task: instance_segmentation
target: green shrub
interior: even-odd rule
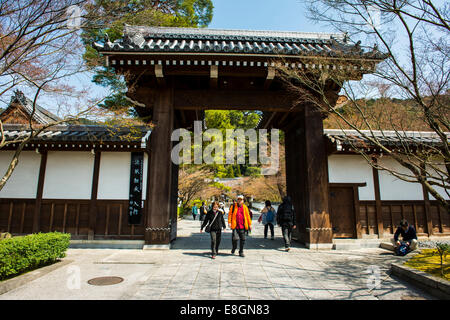
[[[15,237],[0,241],[0,280],[22,273],[54,262],[58,259],[65,257],[65,253],[69,245],[70,239],[70,234],[54,232],[50,233],[41,233],[24,236]]]

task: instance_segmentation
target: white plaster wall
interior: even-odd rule
[[[130,173],[131,157],[131,152],[102,152],[101,157],[99,175],[99,182],[97,199],[110,199],[125,200],[129,198]],[[146,198],[147,168],[148,157],[144,152],[143,188],[143,192],[142,196],[144,201]]]
[[[43,198],[48,199],[90,199],[91,195],[94,161],[95,156],[90,152],[79,152],[53,151],[48,153],[47,164],[44,183]]]
[[[422,187],[419,183],[415,183],[407,182],[397,178],[388,172],[386,171],[379,171],[380,189],[380,194],[381,200],[423,200],[423,192]],[[412,174],[409,170],[403,167],[397,162],[391,158],[387,157],[383,157],[379,160],[379,164],[385,167],[389,168],[398,172],[408,174]]]
[[[433,186],[436,191],[446,200],[450,200],[450,199],[447,193],[444,188],[437,186]],[[429,167],[427,167],[427,171],[434,176],[437,176],[435,177],[439,178],[439,175],[437,174],[432,173],[435,172],[433,168]],[[436,164],[437,167],[441,170],[445,172],[446,172],[446,169],[444,165]],[[434,198],[430,193],[429,198],[431,200],[435,200],[435,196]],[[441,181],[436,181],[441,183],[443,182]],[[450,185],[449,184],[448,189],[450,189]],[[450,190],[446,190],[449,192],[450,194]]]
[[[358,187],[359,197],[360,200],[375,200],[374,186],[372,168],[362,156],[354,155],[332,155],[328,157],[328,163],[329,183],[367,183],[366,187]]]
[[[19,162],[8,181],[0,192],[0,198],[34,198],[36,197],[40,165],[41,155],[33,151],[22,151],[19,157]],[[5,174],[13,156],[14,152],[12,151],[0,151],[0,170],[1,178]]]

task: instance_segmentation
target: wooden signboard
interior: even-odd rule
[[[143,152],[132,152],[131,155],[130,187],[129,195],[128,220],[129,224],[141,224],[142,218],[143,204],[142,197],[143,175]]]

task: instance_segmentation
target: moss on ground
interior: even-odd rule
[[[421,252],[410,259],[405,263],[406,266],[417,269],[435,276],[446,279],[446,280],[450,281],[450,253],[443,262],[444,266],[444,277],[441,276],[440,267],[440,257],[436,249],[422,249]]]

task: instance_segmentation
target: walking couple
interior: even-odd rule
[[[292,229],[296,229],[296,219],[294,210],[289,196],[285,196],[276,213],[269,200],[265,201],[265,207],[261,211],[261,215],[257,222],[263,223],[264,227],[264,238],[267,239],[268,228],[270,228],[271,234],[271,240],[274,240],[274,227],[275,221],[282,228],[282,232],[285,245],[285,250],[288,251],[290,250],[291,241],[292,237]]]
[[[239,241],[239,256],[244,257],[245,231],[251,231],[251,223],[252,223],[248,207],[244,203],[244,196],[237,196],[237,203],[232,205],[228,213],[228,224],[232,232],[232,249],[231,253],[234,254],[237,248],[238,239]],[[224,218],[219,208],[219,204],[217,201],[213,203],[212,209],[207,214],[201,227],[200,232],[206,227],[205,231],[210,232],[211,242],[212,259],[214,259],[218,253],[219,245],[220,245],[222,229],[226,229]]]

